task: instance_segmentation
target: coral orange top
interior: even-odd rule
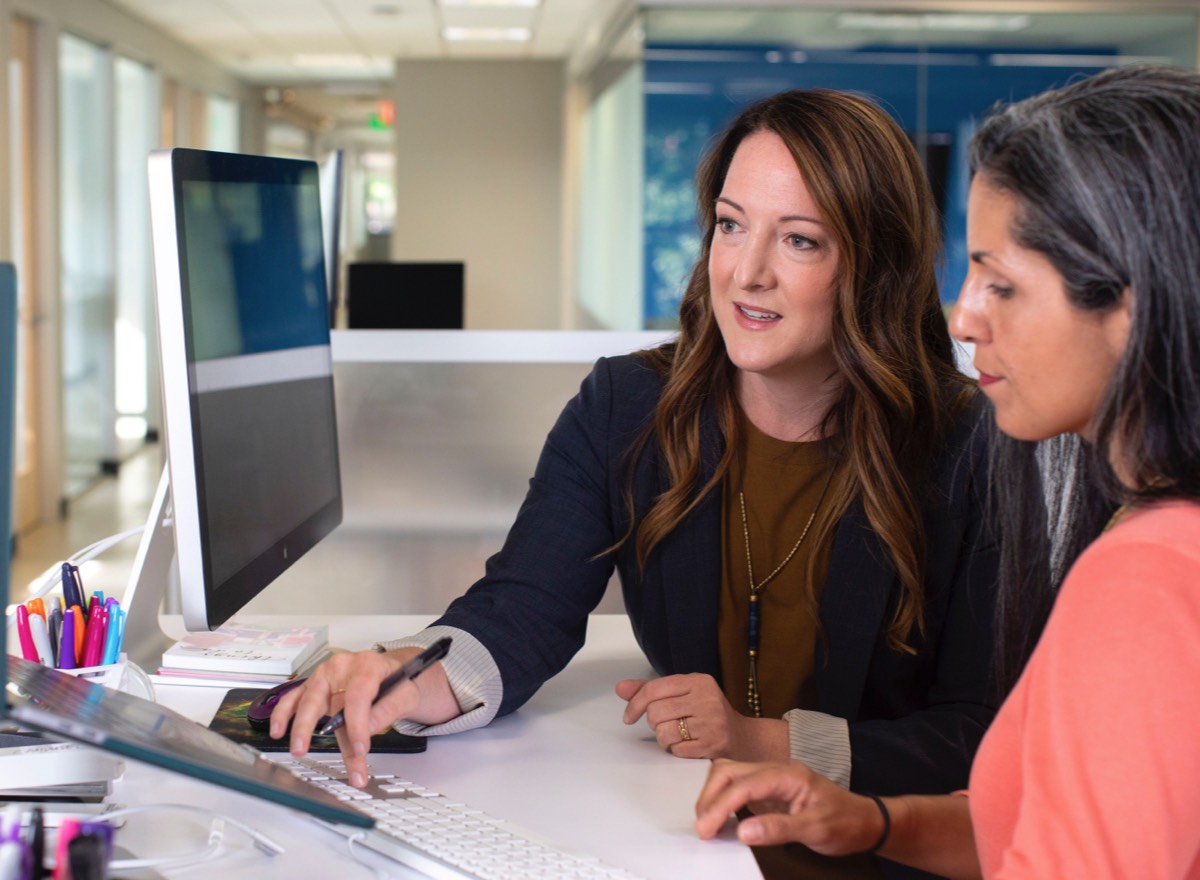
[[[1132,514],[1089,546],[1068,574],[1045,631],[1016,687],[1001,709],[979,749],[970,780],[970,808],[985,878],[1200,878],[1200,505],[1171,501]]]

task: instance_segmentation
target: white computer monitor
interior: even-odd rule
[[[16,408],[17,374],[17,290],[15,269],[12,263],[0,262],[0,597],[7,608],[11,567],[13,484],[15,479],[13,451],[14,423]],[[0,652],[6,653],[7,621],[0,631]],[[0,710],[4,705],[4,696],[0,694]]]
[[[326,266],[327,290],[331,328],[335,326],[337,311],[342,300],[339,268],[344,180],[344,150],[334,149],[318,163],[324,250]]]
[[[184,626],[191,631],[211,630],[230,618],[342,521],[342,505],[329,331],[327,283],[317,163],[309,161],[183,149],[152,152],[149,162],[149,186],[167,462],[126,595],[128,618],[124,643],[134,659],[155,666],[164,641],[158,624],[159,604],[167,584],[176,580]]]

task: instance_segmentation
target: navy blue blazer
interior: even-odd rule
[[[549,433],[526,497],[502,549],[487,562],[485,576],[452,604],[438,623],[459,627],[478,637],[497,663],[503,682],[502,714],[515,710],[570,660],[584,642],[588,614],[600,603],[615,564],[634,632],[653,668],[662,675],[699,672],[718,676],[717,620],[720,582],[720,491],[714,491],[655,549],[641,577],[630,540],[614,554],[603,555],[627,530],[629,519],[624,493],[629,473],[628,451],[652,418],[663,385],[655,370],[634,355],[600,360]],[[824,639],[817,642],[815,671],[819,711],[848,719],[852,753],[852,789],[883,794],[948,792],[966,786],[971,759],[997,707],[990,672],[992,609],[998,554],[985,533],[986,432],[975,430],[983,405],[973,406],[938,458],[934,496],[924,505],[928,544],[924,637],[911,639],[914,655],[889,649],[883,632],[899,592],[898,581],[883,544],[870,527],[860,504],[853,504],[837,527],[820,612]],[[669,482],[659,459],[651,450],[637,460],[632,487],[639,516]],[[704,482],[720,458],[722,442],[715,422],[704,426]]]

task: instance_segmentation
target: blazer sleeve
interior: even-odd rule
[[[881,634],[873,655],[873,670],[864,689],[863,710],[849,725],[852,756],[851,789],[881,794],[942,793],[965,788],[973,757],[999,703],[992,667],[993,619],[999,557],[987,505],[987,431],[979,419],[980,408],[974,406],[964,438],[939,479],[946,504],[938,518],[930,524],[927,557],[925,636],[916,640],[916,657],[905,658],[883,643]],[[897,700],[908,700],[908,710],[893,712]]]
[[[527,493],[501,550],[487,561],[484,577],[451,604],[437,623],[469,631],[488,649],[500,672],[504,690],[499,715],[511,712],[528,700],[545,681],[563,669],[584,642],[588,615],[602,599],[614,567],[612,554],[601,555],[620,538],[612,516],[623,451],[634,435],[639,413],[644,411],[636,394],[616,394],[613,385],[613,362],[625,369],[640,369],[632,357],[598,361],[576,396],[566,406],[547,437]]]

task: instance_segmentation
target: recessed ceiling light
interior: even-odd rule
[[[1030,16],[1025,14],[1008,15],[961,13],[860,13],[846,12],[838,15],[837,24],[839,28],[879,30],[912,30],[1013,32],[1029,28],[1031,21]]]
[[[447,7],[534,7],[540,5],[540,0],[438,0],[439,5]]]
[[[366,66],[368,62],[364,56],[353,54],[330,54],[302,53],[293,55],[292,59],[294,64],[304,67],[336,68],[345,67]]]
[[[319,53],[299,53],[291,56],[291,63],[297,67],[314,70],[347,72],[352,71],[371,76],[385,74],[391,69],[392,59],[385,57],[353,54]]]
[[[519,27],[447,27],[441,32],[445,40],[452,41],[499,42],[522,42],[529,41],[532,35],[530,29]]]
[[[381,16],[395,16],[401,14],[401,9],[398,5],[390,3],[381,3],[372,7],[371,12],[376,15]]]

